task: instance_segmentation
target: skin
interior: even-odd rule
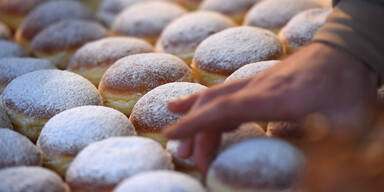
[[[222,133],[236,129],[242,122],[255,121],[305,121],[310,123],[315,119],[312,114],[317,114],[326,124],[328,129],[353,137],[358,135],[367,127],[371,126],[375,120],[376,108],[376,95],[378,76],[358,60],[346,52],[322,43],[312,43],[271,68],[257,75],[247,79],[221,84],[193,95],[170,101],[168,107],[171,112],[186,115],[163,131],[164,135],[171,139],[179,139],[183,141],[178,154],[185,157],[193,156],[196,163],[201,172],[205,174],[218,149]]]

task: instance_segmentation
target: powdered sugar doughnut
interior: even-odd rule
[[[125,57],[119,60],[106,71],[99,85],[99,90],[104,100],[105,105],[116,109],[129,116],[131,113],[133,107],[139,98],[155,87],[171,82],[187,81],[188,82],[192,81],[192,72],[182,60],[173,55],[161,53],[146,53],[144,54],[138,54]]]
[[[20,46],[17,44],[11,41],[5,40],[0,40],[0,58],[13,57],[24,57],[28,56],[27,52]]]
[[[139,135],[150,137],[156,140],[165,145],[166,139],[162,136],[161,131],[164,128],[174,122],[182,116],[174,114],[167,109],[168,101],[172,99],[177,98],[188,95],[193,94],[206,88],[205,86],[196,83],[178,82],[174,83],[169,83],[158,87],[152,90],[143,96],[135,105],[133,109],[131,114],[130,119]]]
[[[179,18],[175,20],[165,28],[160,38],[157,43],[157,50],[168,53],[173,54],[184,60],[187,64],[191,63],[196,47],[205,39],[211,35],[218,32],[230,27],[234,27],[235,24],[228,18],[220,14],[213,12],[203,11],[199,11],[184,15]]]
[[[279,36],[284,45],[288,53],[292,53],[311,40],[314,36],[318,29],[322,27],[325,24],[327,16],[331,13],[332,9],[327,9],[321,8],[323,9],[311,9],[303,12],[299,14],[292,18],[284,28],[280,31]]]
[[[84,148],[91,143],[115,136],[129,136],[136,135],[134,127],[125,115],[113,109],[101,106],[83,106],[70,109],[60,113],[51,118],[44,126],[38,139],[37,144],[44,156],[44,165],[57,172],[62,176],[65,176],[65,173],[69,165],[75,156]]]
[[[293,190],[298,181],[304,165],[305,161],[303,153],[291,145],[281,140],[269,138],[256,138],[243,141],[232,146],[218,156],[209,169],[207,179],[208,189],[213,192],[234,191],[282,191]]]
[[[125,179],[139,173],[154,170],[169,169],[173,169],[170,155],[164,150],[160,144],[150,139],[132,136],[133,137],[119,137],[111,138],[91,144],[84,149],[79,153],[71,164],[66,175],[66,180],[74,191],[110,191],[119,183]]]
[[[17,30],[15,38],[17,42],[25,47],[28,47],[30,43],[37,34],[45,28],[52,24],[63,20],[70,19],[91,19],[92,17],[91,11],[87,8],[81,3],[77,1],[71,0],[67,0],[65,1],[51,1],[43,4],[39,6],[30,13],[23,21],[21,25]]]
[[[0,0],[0,20],[4,22],[13,29],[17,29],[17,28],[22,22],[25,16],[27,16],[29,12],[41,3],[47,0]]]
[[[152,171],[139,174],[125,180],[113,191],[116,192],[155,192],[153,191],[160,192],[178,192],[176,191],[185,192],[207,192],[204,188],[201,183],[187,175],[173,171],[168,171],[163,170],[159,171]]]
[[[263,61],[255,63],[253,63],[245,65],[234,72],[225,80],[226,82],[236,80],[247,78],[255,75],[273,66],[280,61],[276,60],[272,60],[270,61]]]
[[[42,156],[40,152],[34,144],[24,136],[16,132],[9,129],[0,128],[0,169],[7,167],[11,167],[25,165],[34,165],[38,166],[42,164]]]
[[[200,9],[213,11],[221,13],[227,15],[233,19],[236,23],[241,24],[247,11],[255,4],[263,0],[235,0],[237,1],[229,0],[205,0],[200,4]]]
[[[145,41],[137,38],[123,37],[109,37],[88,43],[83,46],[78,50],[76,52],[71,59],[67,69],[74,72],[79,74],[91,81],[97,87],[102,77],[105,72],[114,62],[123,57],[135,54],[152,52],[153,50],[152,46]]]
[[[65,69],[69,61],[69,59],[76,50],[84,44],[91,41],[105,37],[107,33],[106,29],[97,23],[89,21],[77,20],[65,20],[53,24],[43,30],[35,36],[30,45],[31,51],[38,57],[49,59],[54,64],[61,69]]]
[[[223,82],[226,77],[241,67],[247,64],[266,60],[277,59],[282,56],[283,50],[282,46],[278,38],[271,32],[259,28],[243,26],[244,27],[238,27],[227,29],[211,36],[206,39],[197,47],[192,64],[192,68],[198,76],[199,81],[203,84],[208,86]]]
[[[79,106],[88,105],[100,105],[102,102],[101,98],[96,88],[88,81],[77,74],[65,71],[53,70],[41,70],[22,75],[13,80],[4,90],[1,96],[3,104],[11,120],[15,126],[15,129],[30,138],[31,140],[36,141],[41,129],[49,118],[67,109]]]
[[[30,58],[0,58],[0,93],[3,91],[8,84],[10,82],[17,77],[27,73],[39,70],[46,69],[55,69],[55,67],[50,61],[42,59]]]
[[[310,9],[317,8],[321,8],[321,5],[315,0],[265,0],[253,6],[249,12],[248,12],[244,21],[244,24],[247,25],[255,26],[268,29],[273,31],[277,33],[289,20],[297,14],[303,11]]]
[[[194,163],[193,157],[185,158],[180,157],[178,154],[178,149],[180,145],[180,141],[178,140],[169,140],[168,142],[167,140],[166,147],[167,151],[169,151],[172,156],[172,159],[175,166],[175,170],[185,173],[194,177],[198,179],[201,179],[202,177],[199,171],[196,166],[195,161]]]
[[[26,192],[24,191],[33,192],[70,192],[68,185],[64,183],[62,179],[57,175],[53,172],[47,169],[39,167],[32,167],[22,166],[20,167],[16,167],[4,169],[0,170],[0,191],[5,192]]]
[[[152,1],[134,5],[126,9],[116,17],[111,29],[115,35],[122,35],[138,37],[143,38],[154,45],[156,41],[165,27],[172,21],[180,16],[186,12],[186,10],[176,4],[164,1]]]
[[[13,129],[13,126],[3,106],[0,103],[0,127],[3,128]]]
[[[10,39],[11,37],[11,32],[7,25],[6,25],[0,21],[0,39]]]

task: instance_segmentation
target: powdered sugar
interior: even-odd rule
[[[274,30],[278,29],[282,27],[293,17],[300,12],[309,9],[315,8],[319,8],[322,6],[314,0],[264,0],[253,7],[248,13],[245,19],[244,23],[247,25],[255,26]]]
[[[41,165],[42,161],[42,156],[40,152],[36,147],[29,139],[22,135],[14,131],[0,127],[0,169],[2,168],[9,167],[25,165]]]
[[[223,30],[227,28],[235,26],[232,20],[223,15],[213,12],[203,11],[199,11],[201,12],[196,12],[185,15],[177,19],[167,26],[164,30],[159,41],[160,42],[160,46],[165,52],[170,53],[174,53],[185,50],[192,49],[196,48],[201,42],[209,36],[213,34]]]
[[[273,66],[280,61],[276,60],[272,60],[270,61],[263,61],[255,63],[245,65],[234,72],[225,80],[228,81],[237,80],[247,78],[255,75]]]
[[[174,192],[204,192],[206,191],[202,185],[202,184],[193,178],[187,175],[178,172],[170,171],[152,171],[150,172],[142,173],[135,176],[127,179],[118,186],[114,191],[115,192]]]
[[[15,43],[11,41],[5,40],[0,40],[0,58],[11,57],[25,57],[28,55],[27,53],[22,47]]]
[[[78,154],[70,166],[67,172],[67,181],[72,186],[77,186],[81,185],[82,188],[93,189],[104,187],[112,187],[127,178],[139,173],[152,170],[167,169],[173,169],[173,166],[170,155],[165,151],[159,143],[147,138],[133,136],[131,137],[117,137],[111,138],[91,144]]]
[[[182,60],[173,55],[161,53],[147,53],[143,54],[138,54],[125,57],[119,60],[107,70],[102,79],[103,86],[112,89],[124,91],[131,90],[137,90],[148,91],[160,85],[171,82],[179,81],[192,80],[192,72]]]
[[[204,0],[200,6],[201,9],[215,11],[220,12],[226,14],[234,14],[244,12],[248,10],[250,8],[256,3],[260,2],[262,0]]]
[[[108,37],[92,42],[86,44],[77,51],[72,58],[70,63],[68,69],[80,68],[85,67],[94,67],[102,65],[104,66],[113,64],[117,60],[123,57],[135,54],[152,52],[153,50],[151,45],[145,41],[137,38],[123,37]]]
[[[117,16],[112,26],[112,30],[120,34],[131,36],[144,37],[150,36],[151,37],[160,35],[164,28],[173,20],[185,13],[186,13],[186,10],[176,4],[171,3],[164,1],[153,1],[149,2],[137,4],[130,7],[125,10]]]
[[[152,90],[143,96],[135,105],[131,114],[130,119],[134,126],[139,125],[141,129],[156,130],[160,130],[166,126],[174,122],[182,116],[175,114],[170,112],[167,108],[168,102],[173,99],[192,94],[202,90],[206,88],[205,86],[195,83],[179,82],[174,83],[169,83],[158,87]]]
[[[37,144],[44,153],[50,155],[76,155],[81,150],[91,143],[115,136],[127,136],[136,135],[134,127],[125,115],[114,109],[101,106],[81,106],[83,107],[78,107],[67,110],[56,115],[46,123],[42,130],[39,138]]]
[[[96,88],[87,80],[77,74],[65,71],[53,70],[40,70],[23,75],[16,78],[7,86],[2,95],[2,102],[6,107],[29,116],[40,118],[47,119],[60,112],[74,107],[86,105],[98,105],[102,103],[101,98]]]
[[[197,48],[195,54],[194,61],[197,67],[211,72],[215,72],[225,74],[230,74],[239,68],[247,64],[271,59],[275,59],[281,56],[283,51],[282,46],[278,38],[271,32],[259,28],[242,26],[244,27],[238,27],[227,29],[211,36],[203,41]]]
[[[279,36],[287,43],[290,48],[296,49],[302,46],[311,40],[314,36],[318,29],[322,27],[325,24],[327,16],[331,13],[332,9],[311,9],[301,13],[297,15],[289,21],[287,25],[280,31]]]

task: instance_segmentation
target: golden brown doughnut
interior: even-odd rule
[[[164,1],[152,1],[133,5],[126,9],[117,16],[111,28],[113,34],[121,36],[132,36],[142,38],[146,40],[152,44],[155,44],[158,38],[163,30],[170,22],[179,17],[187,11],[180,6],[176,4]]]
[[[241,27],[230,28],[215,34],[206,39],[197,47],[192,64],[192,68],[200,83],[209,86],[223,82],[228,76],[241,67],[247,64],[266,60],[279,59],[283,53],[282,45],[276,35],[269,31],[260,28],[243,26]]]
[[[13,57],[24,57],[28,56],[28,53],[19,45],[11,41],[5,40],[0,40],[0,58]]]
[[[191,71],[183,61],[175,56],[169,54],[159,53],[146,53],[142,54],[138,54],[125,57],[119,60],[108,69],[103,76],[99,86],[99,90],[104,100],[105,105],[116,109],[129,116],[135,103],[145,94],[156,87],[166,83],[183,81],[190,82],[193,80]]]
[[[196,48],[202,41],[211,35],[221,31],[227,28],[233,27],[236,25],[229,18],[223,15],[214,12],[204,11],[198,11],[182,16],[171,23],[165,28],[160,38],[157,43],[157,51],[169,53],[177,56],[182,59],[188,64],[190,65]]]
[[[270,60],[268,61],[262,61],[245,65],[234,72],[227,78],[226,78],[225,82],[242,79],[251,77],[273,66],[280,61],[278,60]]]
[[[199,7],[200,3],[204,0],[173,0],[173,1],[178,3],[184,7],[188,10],[195,10]]]
[[[60,69],[65,69],[68,63],[70,58],[77,49],[86,43],[107,36],[107,30],[99,24],[94,22],[87,21],[81,20],[65,20],[53,24],[48,27],[44,29],[35,36],[30,44],[30,50],[38,57],[48,59]]]
[[[98,86],[101,79],[106,70],[115,62],[119,59],[127,56],[135,54],[152,52],[153,50],[152,46],[145,41],[137,38],[125,37],[109,37],[94,41],[86,44],[76,51],[76,52],[71,59],[67,69],[71,71],[79,74],[91,81],[95,86]]]
[[[16,78],[5,88],[1,97],[2,103],[17,131],[20,132],[31,139],[32,141],[36,141],[40,133],[41,129],[48,120],[55,115],[67,109],[79,106],[88,105],[98,105],[102,104],[102,100],[96,88],[87,80],[79,75],[71,72],[56,70],[41,70],[25,74]]]

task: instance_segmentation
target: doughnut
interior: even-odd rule
[[[23,19],[27,16],[29,12],[41,3],[47,0],[0,0],[0,21],[2,21],[8,25],[9,27],[13,29],[13,30],[18,28],[18,26],[22,23]]]
[[[160,52],[164,52],[169,53],[175,55],[184,60],[187,64],[191,63],[196,47],[205,39],[211,35],[215,33],[219,32],[227,28],[233,27],[236,25],[228,18],[220,14],[213,12],[203,11],[199,11],[184,15],[179,18],[175,20],[165,28],[159,39],[157,43],[156,49]]]
[[[145,41],[140,39],[127,37],[109,37],[91,42],[86,44],[76,51],[69,63],[67,67],[68,70],[79,74],[91,81],[97,87],[101,79],[106,70],[116,61],[123,57],[135,54],[152,52],[153,50],[152,46]]]
[[[328,16],[333,10],[329,8],[318,8],[316,9],[310,9],[302,12],[298,14],[290,20],[286,26],[279,32],[279,37],[283,44],[285,48],[287,53],[292,53],[294,52],[307,43],[313,38],[318,29],[320,29],[325,23]]]
[[[169,54],[159,53],[144,53],[128,56],[123,58],[114,63],[105,73],[103,76],[99,86],[99,90],[104,100],[105,105],[116,109],[129,116],[135,103],[145,94],[156,87],[170,82],[185,81],[189,82],[193,80],[191,71],[183,61],[175,56]]]
[[[200,182],[189,176],[184,174],[173,171],[163,170],[156,171],[152,171],[138,174],[125,180],[114,189],[114,192],[174,192],[206,192],[206,191]]]
[[[30,49],[34,55],[38,57],[48,59],[60,69],[65,69],[68,62],[70,58],[77,49],[86,43],[107,36],[107,32],[106,29],[97,23],[89,21],[79,20],[64,20],[53,24],[44,29],[35,36],[30,44]]]
[[[41,153],[38,149],[29,139],[22,135],[12,130],[4,128],[0,128],[0,169],[8,167],[12,167],[25,165],[32,166],[38,166],[42,164],[42,157]]]
[[[317,8],[321,8],[321,5],[315,0],[266,0],[254,5],[247,14],[244,21],[244,25],[254,26],[263,28],[268,29],[276,33],[286,24],[287,24],[289,20],[297,14],[303,11],[310,9]]]
[[[200,4],[200,9],[204,10],[208,10],[218,12],[227,15],[233,19],[236,23],[241,24],[248,10],[255,4],[263,0],[205,0]]]
[[[201,174],[197,168],[195,163],[193,159],[193,157],[185,158],[180,157],[178,154],[178,149],[180,145],[180,141],[178,140],[169,140],[166,144],[166,148],[172,156],[172,160],[175,166],[175,170],[185,173],[196,178],[200,180],[202,179],[202,175]]]
[[[139,173],[154,170],[173,169],[173,165],[171,161],[171,157],[168,152],[163,149],[161,145],[150,139],[141,137],[131,136],[129,137],[115,137],[96,142],[89,145],[80,152],[75,158],[71,164],[66,174],[66,180],[74,192],[79,191],[111,191],[119,183],[125,179]]]
[[[22,166],[16,167],[8,168],[0,170],[0,191],[3,192],[70,192],[68,185],[64,183],[62,179],[57,175],[53,172],[45,168],[30,166]]]
[[[50,61],[42,59],[33,58],[29,58],[25,57],[26,58],[0,58],[0,94],[10,82],[17,77],[27,73],[39,70],[46,69],[55,69],[55,67]]]
[[[0,21],[0,39],[11,39],[11,37],[12,35],[10,30],[7,25],[6,25]]]
[[[99,8],[101,4],[102,0],[83,0],[84,3],[93,11],[97,11]]]
[[[280,61],[278,60],[272,60],[268,61],[263,61],[249,64],[245,65],[234,72],[227,78],[226,78],[225,82],[243,79],[251,77],[273,66]]]
[[[102,104],[102,100],[97,90],[89,81],[74,73],[66,71],[54,70],[40,70],[25,74],[16,78],[8,84],[1,96],[2,103],[16,130],[29,138],[33,141],[36,141],[39,135],[41,129],[48,120],[55,115],[67,109],[79,106],[88,105],[98,105]]]
[[[204,0],[173,0],[173,1],[178,3],[184,7],[188,10],[195,10],[199,7],[200,3]]]
[[[29,44],[38,33],[47,27],[52,24],[63,20],[72,19],[91,19],[92,17],[91,11],[87,8],[81,3],[77,1],[71,0],[67,0],[65,1],[50,1],[39,6],[32,10],[29,15],[25,18],[15,34],[15,40],[24,47],[28,49]]]
[[[111,28],[112,34],[120,36],[131,36],[143,38],[152,44],[155,44],[158,38],[163,30],[170,22],[179,17],[187,11],[185,9],[176,4],[164,1],[153,1],[132,5],[119,14],[114,21]]]
[[[120,112],[113,109],[101,106],[82,106],[67,110],[58,114],[53,117],[45,124],[37,141],[37,145],[44,155],[44,166],[56,171],[59,175],[64,176],[69,165],[75,156],[84,148],[91,143],[115,136],[127,136],[136,135],[135,129],[126,116]]]
[[[236,27],[225,30],[210,36],[206,39],[197,47],[192,63],[192,70],[201,84],[209,86],[223,82],[229,75],[241,67],[247,64],[266,60],[279,59],[283,53],[282,45],[276,35],[264,29],[253,27],[243,26],[241,27]]]
[[[197,83],[179,82],[169,83],[158,87],[152,90],[143,96],[135,105],[133,109],[131,114],[130,119],[139,135],[151,138],[159,142],[165,147],[166,142],[166,138],[161,134],[161,130],[167,126],[173,123],[182,116],[180,115],[171,113],[167,108],[168,102],[169,100],[192,94],[205,89],[206,87]]]
[[[0,40],[0,58],[13,57],[24,57],[28,56],[28,54],[22,47],[15,43],[11,41],[5,40]]]
[[[224,134],[223,133],[220,147],[220,151],[223,151],[233,145],[243,140],[245,140],[251,138],[267,136],[264,130],[261,126],[256,123],[252,122],[248,122],[250,123],[245,123],[239,126],[240,127],[235,130]]]
[[[2,105],[0,103],[0,127],[3,128],[13,129],[13,126],[7,114],[7,113]]]
[[[263,137],[245,140],[232,146],[219,155],[210,166],[207,176],[207,185],[210,192],[234,192],[263,191],[295,191],[296,186],[301,175],[305,164],[305,158],[303,153],[293,146],[281,140]]]

